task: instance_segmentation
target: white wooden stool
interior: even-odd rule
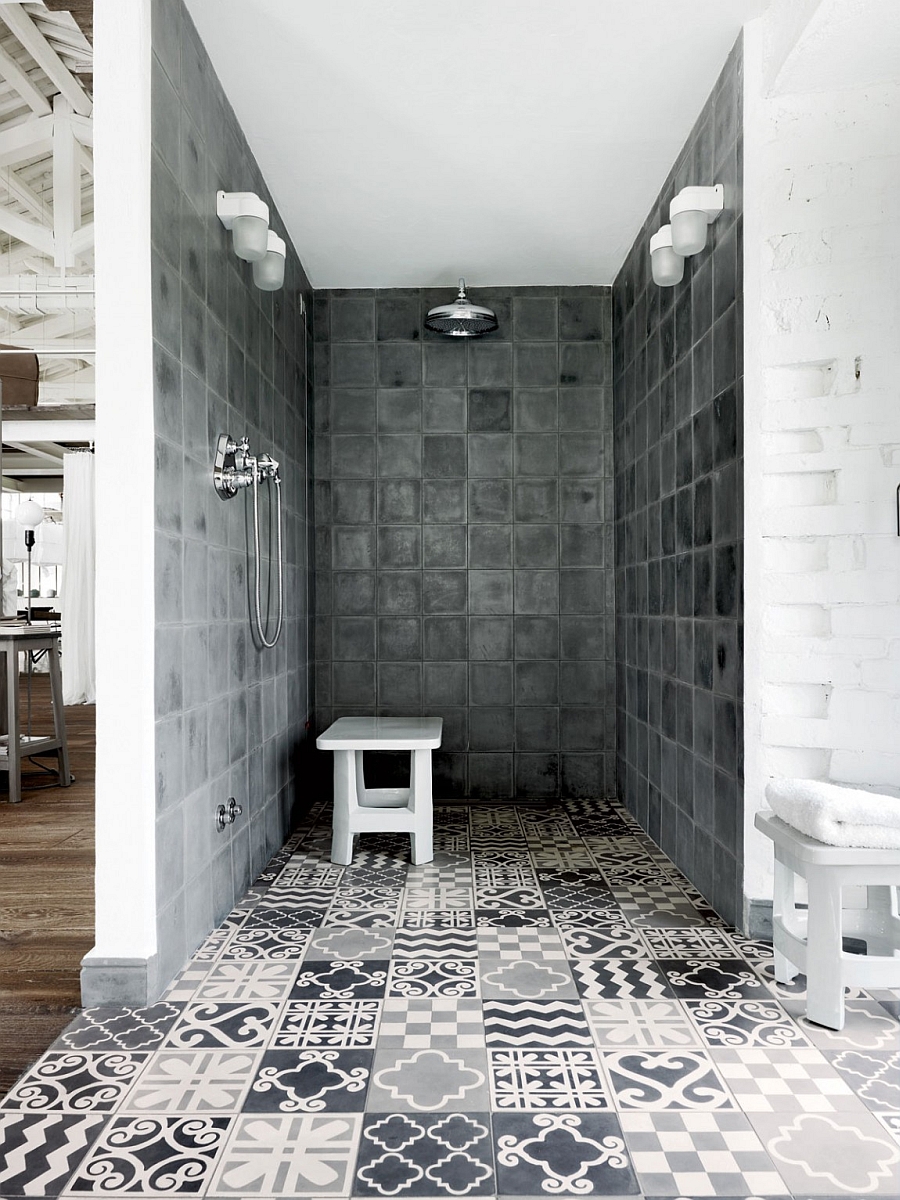
[[[755,826],[774,842],[775,864],[773,919],[774,967],[776,981],[787,984],[799,971],[807,976],[806,1018],[817,1024],[840,1031],[844,1023],[844,987],[900,988],[900,920],[895,889],[900,885],[900,851],[831,846],[799,832],[766,810],[755,815]],[[842,887],[861,885],[867,887],[867,908],[842,909]],[[808,905],[806,913],[795,907],[794,886],[797,874],[807,881]],[[866,941],[867,955],[845,953],[841,944],[844,933]]]
[[[342,717],[317,738],[318,749],[334,751],[334,811],[331,861],[347,865],[352,862],[354,834],[364,832],[401,831],[410,834],[412,863],[419,865],[433,860],[432,768],[430,752],[440,746],[443,718]],[[411,755],[410,787],[373,789],[365,787],[363,757],[365,750],[409,751]]]

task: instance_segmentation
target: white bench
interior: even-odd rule
[[[400,831],[410,834],[412,863],[419,865],[433,860],[432,751],[441,745],[442,717],[342,717],[317,738],[317,748],[334,751],[334,811],[331,861],[347,865],[352,862],[354,834],[364,832]],[[364,779],[363,756],[366,750],[391,751],[410,751],[410,788],[367,788]]]
[[[787,984],[799,971],[807,976],[806,1016],[810,1021],[838,1031],[844,1026],[844,987],[900,988],[900,920],[895,889],[900,885],[900,850],[837,847],[825,844],[796,830],[766,810],[755,815],[755,826],[774,842],[775,862],[773,917],[774,966],[776,981]],[[861,885],[867,887],[867,908],[842,909],[842,888]],[[808,911],[796,909],[794,889],[797,874],[807,881]],[[841,942],[844,933],[866,941],[867,955],[846,953]]]

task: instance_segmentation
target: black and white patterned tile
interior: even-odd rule
[[[640,1190],[617,1115],[597,1112],[541,1113],[508,1112],[493,1114],[498,1193],[504,1196],[621,1196],[636,1195]]]
[[[900,1110],[900,1052],[885,1054],[872,1051],[844,1050],[827,1056],[831,1065],[838,1073],[844,1082],[869,1109],[881,1112],[894,1112]]]
[[[569,966],[565,959],[542,962],[531,959],[503,957],[499,955],[481,954],[479,958],[482,997],[487,998],[555,999],[576,998],[578,994]]]
[[[495,1191],[490,1115],[486,1112],[448,1113],[438,1117],[399,1112],[365,1117],[357,1162],[354,1194],[361,1196],[491,1196]]]
[[[84,1009],[66,1028],[51,1048],[61,1050],[152,1050],[161,1044],[177,1020],[181,1017],[184,1005],[180,1003],[162,1002],[146,1007],[101,1007]]]
[[[485,1043],[485,1024],[480,999],[439,995],[425,998],[417,997],[409,998],[389,997],[384,1001],[378,1036],[379,1049],[448,1049],[482,1047]]]
[[[390,928],[363,928],[356,926],[331,926],[314,931],[305,950],[304,958],[315,960],[337,960],[378,959],[385,960],[391,957],[395,931]]]
[[[440,996],[473,998],[479,996],[478,973],[478,963],[473,959],[448,959],[427,960],[413,959],[397,959],[392,962],[387,992],[389,997],[414,998],[424,998]]]
[[[526,1000],[485,1000],[483,1018],[486,1041],[489,1048],[510,1047],[519,1048],[542,1047],[563,1048],[592,1047],[593,1037],[581,1003],[575,1000],[534,999]]]
[[[264,960],[246,961],[220,961],[212,966],[196,989],[193,998],[195,1002],[236,1001],[278,1001],[283,999],[290,991],[297,969],[296,963]]]
[[[117,1109],[150,1057],[149,1051],[134,1052],[122,1051],[96,1052],[52,1051],[45,1054],[10,1090],[0,1104],[0,1108],[32,1113],[50,1111],[73,1112],[111,1112]]]
[[[479,944],[475,929],[404,929],[397,930],[394,937],[393,950],[393,957],[429,960],[448,958],[474,958],[478,955]]]
[[[384,996],[390,964],[390,960],[370,959],[340,960],[329,961],[305,960],[293,984],[291,999],[303,1000],[314,999],[334,1000],[375,999]]]
[[[164,1043],[166,1047],[199,1048],[258,1047],[266,1044],[280,1008],[280,1002],[249,1001],[242,1003],[218,1002],[192,1002],[186,1005],[180,1020],[173,1026]]]
[[[383,1003],[378,999],[333,1000],[289,1000],[279,1014],[269,1043],[272,1048],[281,1049],[307,1048],[340,1049],[370,1048],[375,1045]]]
[[[700,1048],[673,1050],[650,1049],[603,1052],[603,1063],[615,1095],[616,1107],[622,1111],[637,1109],[646,1110],[681,1109],[700,1110],[736,1108],[731,1095],[708,1053]]]
[[[171,1194],[177,1188],[181,1193],[198,1195],[205,1191],[217,1157],[222,1149],[232,1121],[231,1117],[193,1114],[182,1117],[146,1114],[139,1116],[113,1116],[67,1186],[75,1194],[137,1193],[147,1195]]]
[[[221,949],[218,957],[219,961],[250,961],[255,960],[298,961],[302,958],[311,936],[311,927],[302,927],[279,929],[261,926],[247,929],[243,928],[236,931]]]
[[[244,1101],[243,1112],[317,1113],[322,1112],[358,1112],[364,1110],[374,1051],[368,1050],[328,1050],[306,1048],[298,1050],[270,1050],[265,1052]]]
[[[756,1000],[683,1000],[684,1008],[699,1032],[701,1039],[707,1046],[720,1048],[731,1047],[760,1046],[770,1048],[781,1048],[809,1045],[809,1040],[798,1024],[776,1000],[767,998]]]
[[[766,992],[758,976],[741,959],[658,959],[659,964],[675,996],[680,999],[725,999],[729,1000],[765,998]]]
[[[40,1113],[5,1111],[0,1114],[0,1197],[53,1196],[58,1195],[110,1118],[98,1113],[80,1114],[58,1112]]]
[[[575,984],[582,999],[660,999],[672,997],[672,993],[662,972],[650,959],[617,960],[605,958],[593,960],[572,958],[570,962]]]
[[[498,1111],[520,1110],[525,1111],[602,1111],[613,1107],[597,1051],[592,1048],[510,1048],[490,1051],[491,1077],[494,1109]]]
[[[594,959],[604,957],[622,959],[651,958],[650,954],[640,934],[628,924],[587,926],[560,923],[557,927],[560,931],[569,957]]]

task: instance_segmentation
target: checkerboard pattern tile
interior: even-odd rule
[[[458,807],[439,814],[434,863],[412,867],[404,838],[364,835],[351,865],[339,869],[329,862],[330,813],[325,809],[273,861],[219,930],[209,937],[160,1002],[144,1009],[107,1007],[83,1011],[0,1102],[0,1196],[167,1195],[348,1200],[352,1197],[516,1196],[773,1197],[812,1194],[803,1184],[829,1167],[834,1144],[848,1147],[841,1159],[879,1186],[900,1168],[900,1098],[895,1098],[900,1032],[896,1006],[882,996],[850,999],[846,1030],[833,1036],[804,1022],[802,990],[783,999],[769,981],[767,948],[726,927],[615,803],[575,801],[543,806]]]

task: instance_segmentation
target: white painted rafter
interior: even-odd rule
[[[0,75],[18,94],[37,116],[49,115],[51,109],[50,103],[26,72],[6,50],[0,47]]]
[[[29,14],[17,4],[5,3],[0,6],[0,18],[70,104],[74,112],[87,116],[91,113],[92,103],[81,83],[63,62],[59,55],[36,26]]]
[[[53,228],[54,264],[60,268],[73,268],[75,264],[75,250],[73,246],[73,237],[81,222],[81,198],[80,171],[75,152],[75,137],[71,121],[72,110],[68,100],[61,94],[53,98]],[[92,243],[92,235],[83,247],[87,248]]]

